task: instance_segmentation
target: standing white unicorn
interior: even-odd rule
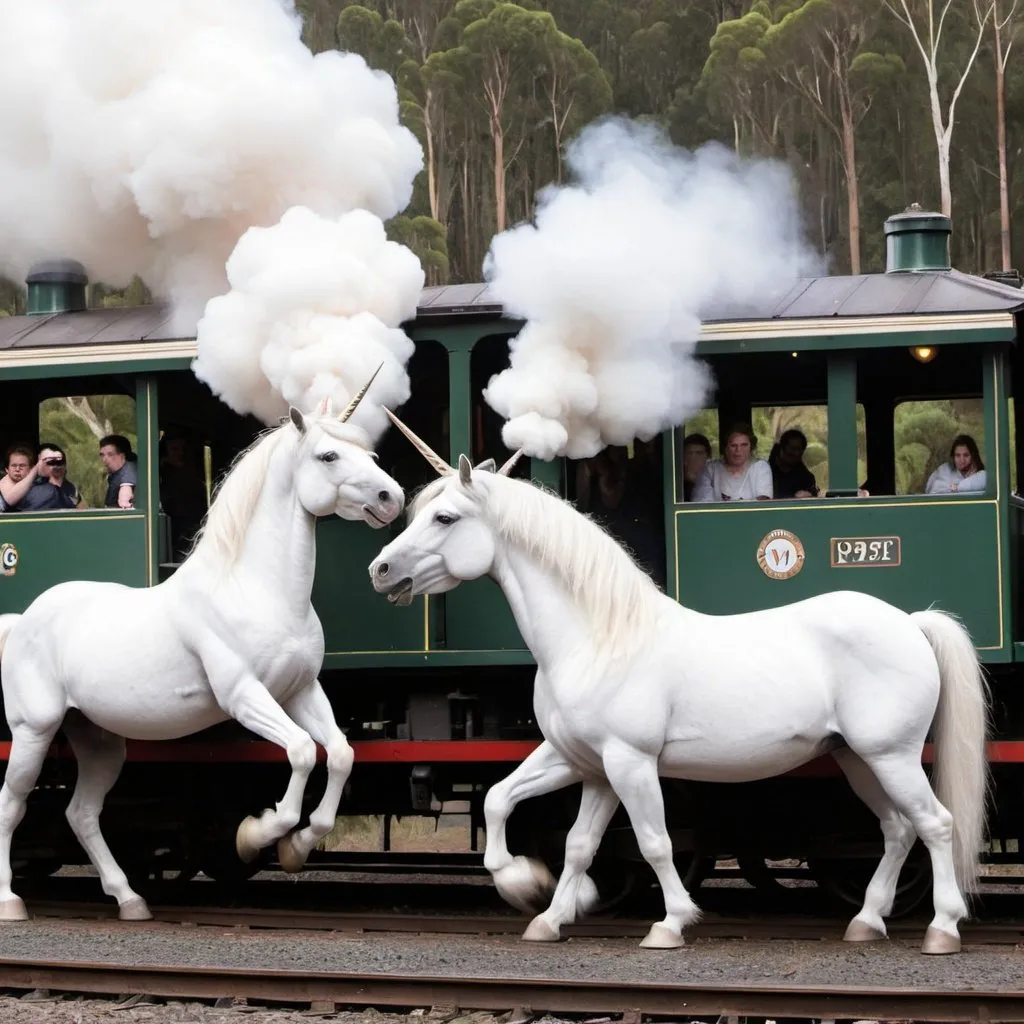
[[[78,781],[67,811],[68,821],[98,872],[104,892],[116,898],[122,920],[145,920],[152,917],[144,900],[133,891],[100,832],[98,815],[125,761],[125,739],[158,740],[182,737],[231,719],[286,750],[292,773],[286,792],[276,808],[242,821],[235,836],[239,857],[248,862],[277,839],[279,861],[286,870],[300,871],[315,843],[331,829],[354,758],[317,677],[324,654],[323,629],[310,601],[315,571],[315,519],[334,514],[378,528],[392,522],[402,511],[405,496],[399,484],[377,466],[368,435],[348,420],[372,383],[372,377],[337,418],[326,400],[310,418],[291,407],[288,421],[260,436],[236,462],[218,490],[193,551],[170,579],[149,589],[98,582],[66,582],[43,592],[22,615],[0,616],[3,696],[13,742],[0,798],[0,920],[25,920],[25,903],[11,890],[11,842],[52,740],[62,725],[78,761]],[[304,788],[316,761],[316,743],[326,748],[328,777],[322,801],[311,813],[308,827],[293,832],[300,819]]]
[[[834,592],[771,610],[713,617],[681,606],[660,591],[615,540],[558,496],[507,475],[518,454],[496,473],[477,470],[461,455],[457,472],[392,415],[392,419],[442,475],[411,502],[411,523],[368,567],[374,588],[399,605],[489,573],[501,586],[537,663],[534,707],[544,741],[511,775],[490,789],[485,801],[486,865],[503,897],[521,909],[533,909],[555,882],[542,864],[510,855],[505,838],[506,820],[518,802],[582,781],[581,808],[565,844],[565,866],[548,908],[532,920],[523,938],[556,941],[563,926],[594,907],[598,893],[587,871],[620,800],[628,813],[642,854],[658,876],[667,916],[653,925],[641,945],[660,949],[681,946],[683,929],[700,916],[674,865],[658,777],[736,783],[776,776],[831,751],[858,796],[880,817],[885,852],[844,938],[853,941],[884,939],[900,870],[917,834],[931,853],[934,911],[922,948],[925,953],[959,952],[958,922],[968,913],[964,895],[973,888],[984,829],[988,775],[985,750],[989,694],[973,643],[958,622],[938,611],[904,612],[864,593]],[[928,729],[934,728],[937,800],[921,764]]]

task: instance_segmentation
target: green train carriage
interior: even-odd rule
[[[661,583],[675,599],[709,613],[765,608],[837,588],[865,590],[909,610],[936,604],[963,617],[994,680],[996,727],[989,753],[998,787],[990,858],[1014,860],[1024,818],[1024,704],[1018,680],[1024,649],[1018,565],[1024,498],[1016,495],[1014,381],[1024,381],[1019,338],[1024,292],[1003,282],[961,274],[948,266],[949,220],[932,214],[903,214],[887,221],[888,267],[882,274],[802,280],[762,309],[716,312],[705,320],[697,353],[710,362],[718,385],[713,405],[699,417],[715,433],[768,407],[817,410],[827,423],[827,493],[816,499],[700,505],[682,501],[681,448],[689,423],[653,441],[657,467],[643,482],[665,513],[653,527],[664,562]],[[373,595],[365,569],[387,538],[356,525],[330,519],[318,525],[318,571],[313,598],[325,629],[327,651],[322,678],[358,760],[342,810],[352,814],[430,814],[440,801],[469,799],[476,827],[485,788],[512,769],[539,740],[532,713],[532,659],[495,584],[485,579],[400,610]],[[0,612],[22,610],[39,592],[64,579],[103,579],[148,586],[176,571],[171,525],[159,502],[159,440],[165,430],[181,432],[206,450],[211,483],[262,426],[222,405],[190,372],[195,336],[180,335],[166,308],[86,309],[81,269],[58,262],[29,277],[29,314],[0,319],[0,441],[39,440],[40,404],[56,397],[119,395],[133,403],[140,477],[135,509],[0,515],[0,540],[16,563],[0,577]],[[242,869],[233,856],[233,823],[264,804],[286,773],[283,752],[229,724],[179,742],[129,745],[129,765],[111,795],[105,817],[113,846],[144,868],[163,850],[161,863],[223,874]],[[867,876],[881,848],[876,824],[826,759],[788,777],[740,786],[665,784],[675,849],[692,882],[719,856],[737,856],[750,880],[769,885],[765,859],[805,859],[817,877],[840,895]],[[501,455],[501,420],[480,398],[488,379],[508,363],[508,341],[519,328],[481,284],[426,289],[408,331],[417,346],[409,367],[413,396],[401,415],[430,445],[451,457]],[[945,496],[899,493],[893,425],[898,405],[940,399],[975,409],[988,475],[984,493]],[[61,814],[75,770],[70,752],[58,743],[15,840],[24,870],[45,870],[83,858]],[[555,861],[578,795],[572,790],[518,807],[510,823],[516,840]],[[433,472],[393,430],[379,445],[381,464],[411,492]],[[515,470],[574,498],[576,473],[572,461],[523,459]],[[618,818],[601,848],[605,861],[639,860],[629,827]],[[117,623],[110,623],[111,651],[116,656]]]

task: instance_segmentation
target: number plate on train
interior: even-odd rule
[[[832,567],[892,567],[901,565],[901,539],[897,536],[882,536],[878,537],[833,537],[830,542]]]

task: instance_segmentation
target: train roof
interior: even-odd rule
[[[813,327],[826,331],[838,321],[853,322],[870,318],[967,318],[989,314],[1013,314],[1024,309],[1024,290],[992,280],[952,270],[804,278],[773,296],[756,302],[709,309],[702,322],[715,335],[714,325],[728,325],[742,333],[745,324],[800,328],[800,334]],[[49,348],[195,339],[195,330],[176,330],[169,306],[156,304],[137,307],[94,309],[76,312],[0,317],[0,350]],[[475,316],[494,317],[506,315],[486,283],[433,286],[421,292],[416,322]]]

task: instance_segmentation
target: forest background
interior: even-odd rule
[[[811,238],[836,274],[879,272],[885,268],[884,220],[915,202],[953,217],[952,264],[969,273],[1012,269],[1024,211],[1024,64],[1016,60],[1024,14],[1019,0],[486,0],[296,0],[311,51],[339,48],[359,53],[398,82],[402,119],[424,145],[425,163],[408,210],[388,223],[389,235],[417,252],[431,285],[481,280],[483,259],[494,234],[531,216],[537,191],[564,178],[564,146],[586,122],[612,112],[663,123],[674,141],[691,149],[714,138],[745,155],[779,157],[792,168]],[[979,426],[975,405],[917,402],[896,411],[900,490],[917,490],[960,428]],[[42,409],[42,433],[70,446],[95,445],[96,430],[111,427],[133,435],[130,406],[98,399],[85,402],[51,400]],[[827,425],[820,410],[769,409],[757,412],[764,453],[782,428],[798,420],[812,442],[807,458],[827,480]],[[121,291],[90,284],[91,306],[136,305],[150,300],[143,281]],[[0,280],[0,315],[24,311],[22,283]]]

